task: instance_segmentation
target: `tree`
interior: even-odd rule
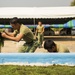
[[[71,2],[71,6],[75,6],[75,0],[74,0]]]

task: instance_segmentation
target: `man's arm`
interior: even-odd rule
[[[13,35],[13,37],[6,34],[7,33],[2,33],[2,37],[7,38],[14,41],[18,41],[17,42],[21,40],[24,35],[25,34],[19,33],[15,38]]]
[[[43,31],[42,31],[44,34],[44,28],[43,26]]]
[[[36,27],[35,35],[37,35],[38,29]]]
[[[37,31],[38,33],[37,29],[36,29],[34,37],[35,40],[37,36]]]
[[[10,36],[15,37],[13,36],[17,33],[13,32],[14,33],[7,32],[5,31],[6,34]]]
[[[40,33],[44,33],[44,27],[43,25],[42,32]]]

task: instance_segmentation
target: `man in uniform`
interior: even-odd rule
[[[49,52],[54,52],[65,53],[69,53],[68,47],[67,49],[65,46],[64,46],[60,44],[54,43],[53,40],[46,40],[44,44],[44,49],[45,49]]]
[[[38,42],[40,46],[39,46],[41,49],[43,41],[44,38],[43,34],[44,36],[43,32],[44,34],[44,25],[43,27],[41,20],[40,22],[39,20],[38,25],[36,29],[36,35],[38,32]]]
[[[13,33],[5,32],[2,33],[2,37],[10,39],[18,42],[19,42],[22,38],[25,42],[21,48],[20,47],[19,52],[34,52],[38,46],[38,42],[36,41],[34,41],[34,36],[31,30],[26,26],[20,23],[19,19],[16,17],[15,17],[11,19],[10,24],[14,30],[14,32]]]

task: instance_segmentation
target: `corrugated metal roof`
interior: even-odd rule
[[[0,18],[10,18],[14,17],[23,18],[63,18],[66,17],[64,18],[71,17],[75,17],[75,7],[74,6],[70,7],[72,6],[68,7],[0,7]]]

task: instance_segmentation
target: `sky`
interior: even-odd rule
[[[66,6],[70,6],[70,3],[74,0],[0,0],[0,7],[53,7]]]

